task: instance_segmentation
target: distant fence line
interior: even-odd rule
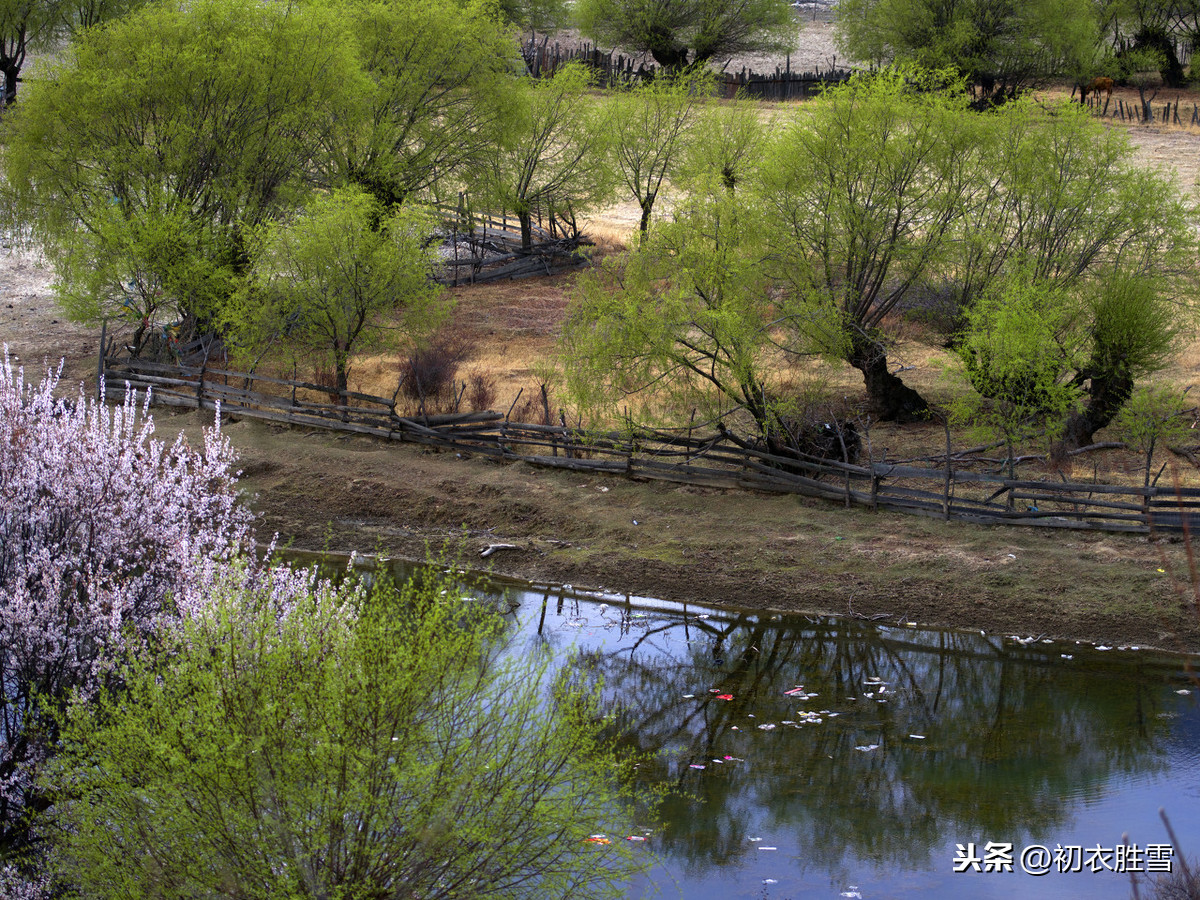
[[[544,77],[552,74],[560,67],[571,61],[580,61],[593,71],[599,84],[605,87],[628,84],[652,77],[656,67],[640,61],[638,57],[625,56],[614,51],[605,53],[589,43],[564,48],[560,44],[535,46],[526,52],[526,65],[532,77]],[[773,73],[755,73],[744,68],[738,73],[720,72],[715,77],[718,92],[721,97],[731,98],[739,92],[760,99],[774,101],[804,99],[818,94],[825,85],[845,81],[852,75],[848,70],[832,69],[828,71],[791,72],[790,58],[784,67],[777,67]]]
[[[1091,94],[1086,101],[1086,105],[1098,116],[1135,124],[1171,124],[1189,126],[1200,126],[1200,104],[1193,102],[1190,111],[1185,103],[1181,109],[1179,97],[1159,103],[1153,98],[1145,102],[1127,102],[1121,98],[1106,97],[1102,100]]]
[[[398,391],[391,399],[355,392],[336,393],[327,386],[218,368],[164,364],[111,356],[111,345],[103,348],[98,365],[106,400],[121,401],[128,391],[151,391],[154,404],[221,411],[296,426],[333,430],[428,445],[542,466],[719,488],[736,488],[796,494],[879,510],[884,509],[965,522],[1144,533],[1200,526],[1200,489],[1146,487],[1011,479],[956,467],[949,452],[943,465],[918,466],[876,461],[861,465],[804,455],[782,456],[762,450],[724,430],[700,436],[689,431],[595,432],[561,425],[517,422],[496,411],[420,416],[401,415],[397,410]]]

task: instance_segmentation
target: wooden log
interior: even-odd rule
[[[1018,500],[1032,502],[1059,503],[1077,506],[1140,511],[1144,507],[1139,503],[1128,503],[1116,501],[1106,501],[1090,499],[1086,500],[1072,499],[1059,494],[1051,493],[1028,493],[1016,492],[1013,497]]]

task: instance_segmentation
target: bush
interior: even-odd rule
[[[59,792],[60,870],[86,898],[297,897],[392,898],[621,896],[621,885],[637,867],[635,844],[588,840],[591,832],[631,833],[629,797],[617,784],[623,767],[597,736],[596,695],[526,656],[501,659],[503,623],[499,616],[435,577],[400,589],[380,585],[370,595],[320,588],[282,609],[266,590],[237,580],[217,589],[158,656],[144,654],[122,671],[125,692],[72,708],[51,782]]]
[[[409,399],[417,404],[420,412],[429,413],[452,408],[456,393],[456,377],[459,365],[468,356],[468,349],[460,342],[444,334],[436,336],[428,345],[415,348],[401,361],[401,392]]]
[[[72,403],[54,398],[57,376],[50,375],[36,387],[25,386],[21,370],[14,371],[6,353],[0,372],[0,681],[5,686],[0,702],[0,861],[25,848],[30,842],[29,816],[46,805],[34,778],[56,742],[56,713],[73,690],[86,698],[108,681],[115,661],[177,613],[199,602],[212,572],[250,544],[250,514],[239,504],[234,486],[232,450],[216,429],[207,433],[202,450],[191,450],[180,437],[171,447],[152,439],[153,422],[130,401],[113,410],[79,398]]]

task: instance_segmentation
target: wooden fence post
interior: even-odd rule
[[[950,494],[952,481],[951,440],[951,435],[948,422],[948,418],[943,420],[945,432],[946,456],[945,475],[943,489],[943,517],[944,521],[950,521]]]

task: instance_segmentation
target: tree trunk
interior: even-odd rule
[[[6,58],[0,62],[0,71],[4,78],[4,91],[3,104],[1,108],[6,109],[16,102],[18,79],[21,68],[21,63],[14,59]]]
[[[903,383],[900,378],[888,370],[886,352],[880,344],[866,339],[858,339],[853,342],[849,362],[863,374],[865,385],[874,415],[884,421],[909,422],[925,420],[929,413],[928,404],[920,394]]]
[[[517,216],[520,224],[521,232],[522,252],[527,255],[531,253],[532,249],[532,232],[531,211],[527,209],[517,209]]]
[[[1130,375],[1121,373],[1104,376],[1093,375],[1090,379],[1087,402],[1082,410],[1072,413],[1066,423],[1063,436],[1059,445],[1062,451],[1081,449],[1094,443],[1094,434],[1109,424],[1133,392],[1134,380]]]
[[[343,407],[341,420],[346,423],[349,419],[347,390],[348,392],[348,353],[337,350],[335,354],[336,386],[337,392],[337,404]]]
[[[641,213],[639,224],[639,230],[641,237],[641,242],[645,242],[645,237],[648,231],[654,199],[653,195],[649,195],[640,205]]]

